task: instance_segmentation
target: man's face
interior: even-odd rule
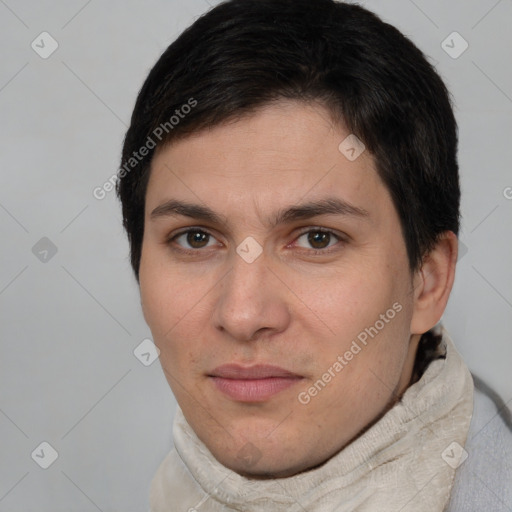
[[[262,109],[249,117],[192,135],[160,150],[154,158],[146,196],[145,228],[140,269],[140,286],[143,311],[159,350],[164,373],[189,424],[218,460],[238,473],[254,477],[288,476],[317,465],[328,459],[384,413],[410,382],[414,353],[410,327],[413,308],[412,280],[398,216],[367,150],[354,160],[349,139],[341,151],[338,146],[350,134],[333,124],[323,106],[285,102]]]

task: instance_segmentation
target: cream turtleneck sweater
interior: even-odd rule
[[[160,465],[151,485],[150,500],[152,512],[210,512],[233,511],[268,512],[347,512],[351,511],[366,512],[442,512],[448,503],[456,469],[464,456],[463,448],[469,429],[473,407],[473,382],[469,371],[456,350],[444,328],[442,345],[447,357],[433,360],[418,381],[407,389],[399,402],[363,434],[319,467],[290,477],[271,480],[254,480],[243,477],[219,463],[191,429],[178,406],[173,429],[175,447]]]

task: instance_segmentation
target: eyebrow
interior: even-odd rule
[[[272,218],[269,223],[272,228],[280,224],[290,223],[294,221],[302,220],[326,214],[348,216],[365,219],[369,217],[369,212],[362,208],[358,207],[338,198],[328,198],[320,200],[304,203],[305,204],[294,205],[278,211]],[[199,220],[208,221],[217,224],[227,224],[227,219],[216,213],[208,207],[176,200],[172,199],[156,207],[150,214],[150,219],[155,219],[170,216],[184,216]]]

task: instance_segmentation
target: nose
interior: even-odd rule
[[[231,269],[219,284],[213,316],[213,321],[216,328],[228,334],[237,341],[250,341],[264,335],[268,336],[285,330],[290,323],[289,292],[282,280],[278,277],[277,272],[270,267],[263,252],[255,261],[249,263],[237,254],[233,254],[233,263]]]

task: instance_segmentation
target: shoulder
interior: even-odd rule
[[[474,409],[465,449],[467,453],[467,458],[457,470],[451,496],[451,500],[446,512],[479,512],[483,510],[493,510],[493,512],[510,512],[512,508],[512,415],[510,410],[500,397],[482,381],[474,375],[475,388],[474,395]]]

